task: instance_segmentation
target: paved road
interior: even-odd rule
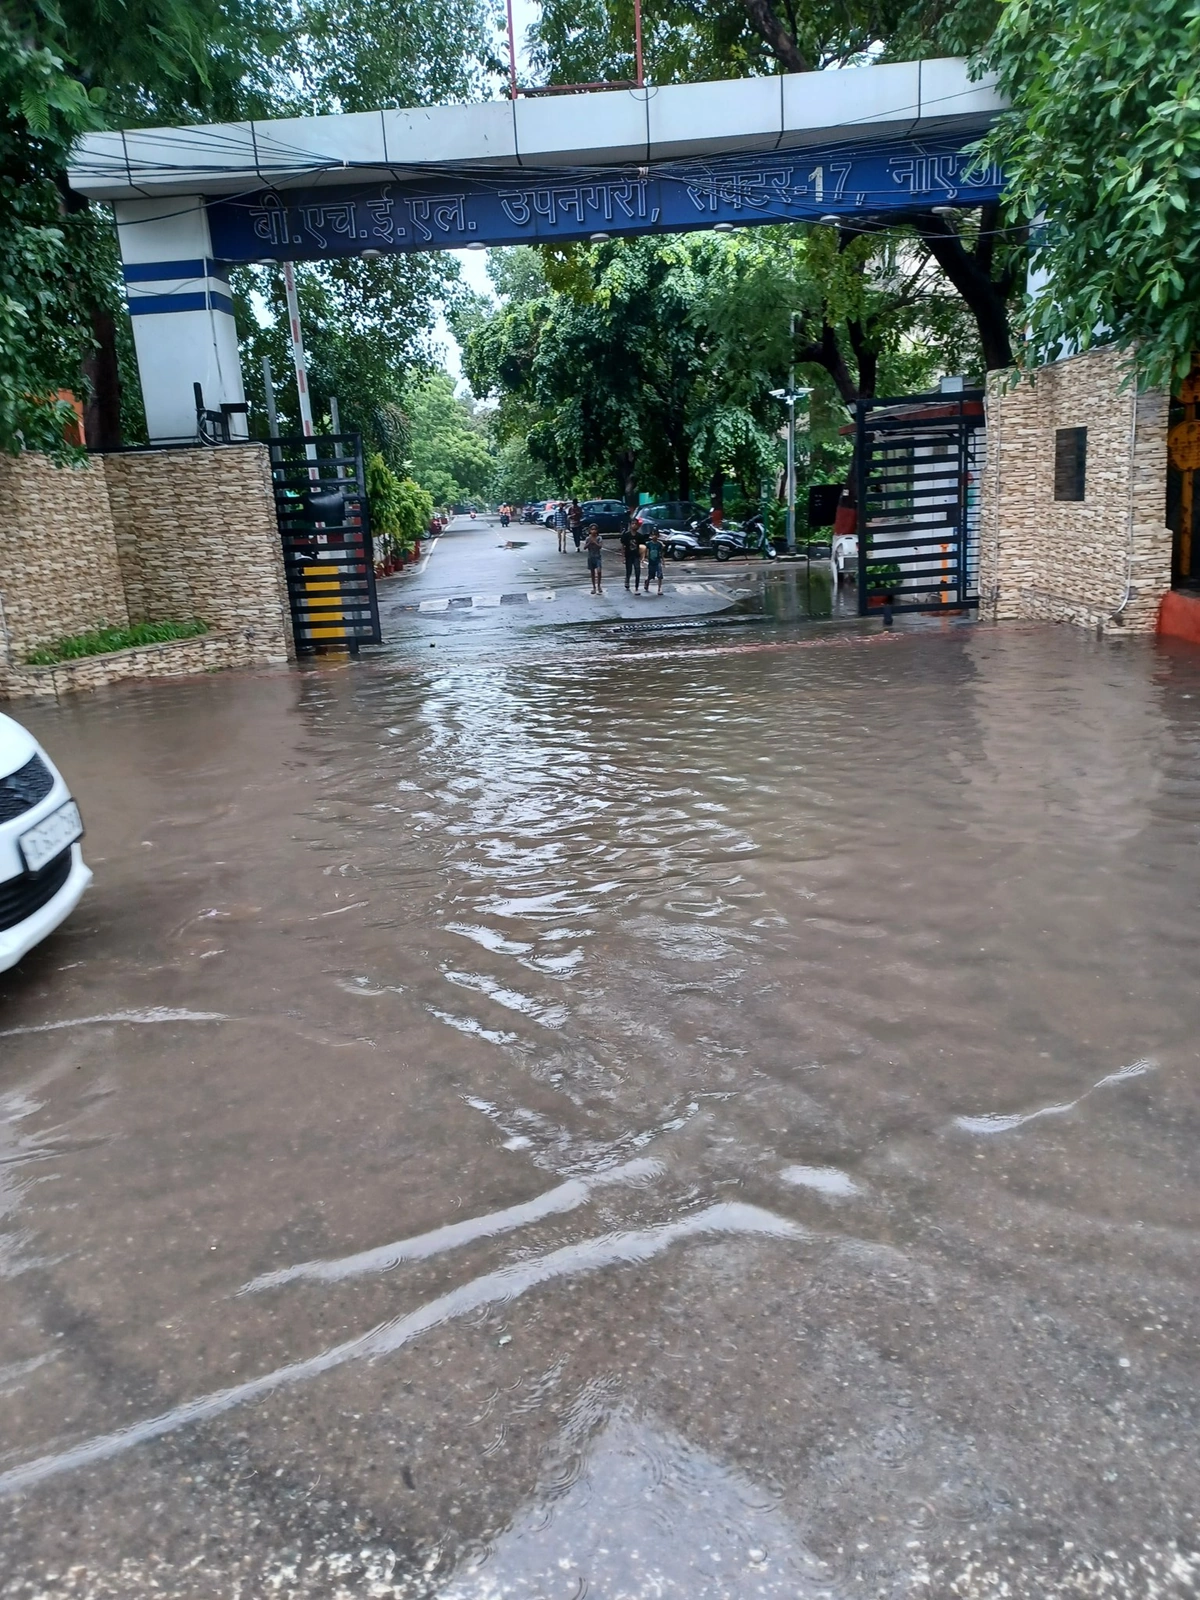
[[[564,650],[578,649],[575,625],[600,625],[597,631],[646,626],[667,631],[694,626],[707,619],[792,624],[814,617],[856,625],[853,591],[834,592],[826,565],[808,573],[802,565],[764,563],[760,560],[666,562],[662,596],[625,590],[622,548],[616,539],[606,539],[603,594],[592,595],[584,558],[569,541],[566,553],[558,550],[556,533],[548,528],[513,524],[505,531],[495,519],[458,518],[416,566],[379,583],[381,619],[386,642],[419,638],[460,644],[477,634],[484,643],[497,632],[562,629]]]
[[[721,612],[754,589],[762,564],[666,563],[663,597],[625,591],[622,550],[616,540],[605,540],[604,593],[592,596],[584,558],[569,540],[567,553],[558,552],[556,532],[545,527],[513,524],[503,530],[497,520],[457,518],[417,568],[380,582],[381,607],[390,633],[413,609],[428,623],[443,609],[454,614],[442,619],[453,624],[486,621],[479,613],[505,606],[504,617],[490,620],[511,624],[513,606],[527,607],[520,618],[524,624],[558,626],[580,622],[690,618]],[[460,615],[464,610],[478,613],[473,618]]]
[[[579,566],[541,533],[513,552],[487,527],[447,536],[422,574],[387,585],[388,644],[367,656],[113,690],[21,713],[60,761],[83,806],[95,884],[66,928],[0,981],[0,1590],[3,1600],[1072,1600],[1182,1600],[1198,1591],[1200,1072],[1195,926],[1200,848],[1200,660],[1060,629],[937,624],[913,631],[805,622],[795,574],[693,575],[748,595],[671,594],[666,626],[637,627],[658,602],[578,594]],[[551,590],[562,600],[401,612],[426,599]]]

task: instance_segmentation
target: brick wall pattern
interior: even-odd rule
[[[5,660],[20,660],[36,646],[99,626],[125,626],[130,620],[113,534],[103,461],[93,456],[80,466],[59,468],[42,455],[28,453],[14,457],[0,454],[0,612]]]
[[[231,668],[263,665],[262,653],[240,633],[231,634],[214,631],[201,637],[133,647],[125,650],[44,666],[0,666],[0,699],[54,698],[61,700],[75,693],[93,690],[128,679],[190,676]]]
[[[279,663],[295,658],[267,449],[259,444],[204,450],[165,450],[92,456],[80,467],[57,467],[38,454],[0,459],[0,697],[63,693],[128,677],[214,670],[219,666]],[[54,668],[28,668],[24,659],[34,647],[99,626],[120,626],[139,621],[188,620],[199,617],[213,630],[205,639],[148,647]]]
[[[258,444],[210,449],[163,450],[112,454],[104,458],[116,545],[131,616],[148,621],[202,618],[226,632],[242,632],[270,657],[286,659],[291,650],[291,622],[266,448]]]
[[[1161,390],[1138,394],[1133,383],[1124,386],[1128,359],[1114,349],[1104,348],[1069,357],[1015,383],[1012,372],[990,373],[987,397],[987,449],[982,488],[979,585],[981,616],[992,620],[1037,619],[1140,632],[1154,631],[1161,599],[1171,584],[1171,533],[1165,522],[1169,398]],[[1085,499],[1076,503],[1054,501],[1055,430],[1087,427]]]

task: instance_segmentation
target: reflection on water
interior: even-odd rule
[[[82,795],[97,883],[79,916],[0,988],[0,1485],[10,1517],[0,1594],[205,1595],[233,1592],[452,1600],[887,1595],[1185,1594],[1194,1588],[1198,1012],[1194,967],[1200,681],[1196,659],[1050,629],[992,630],[936,618],[911,629],[807,624],[847,601],[791,567],[766,573],[735,624],[640,635],[496,625],[363,661],[128,690],[27,715]]]
[[[778,1513],[779,1488],[764,1488],[650,1419],[618,1418],[580,1449],[578,1420],[569,1419],[555,1460],[546,1462],[538,1500],[492,1543],[468,1558],[437,1600],[576,1600],[582,1595],[688,1600],[830,1600],[846,1591],[831,1585],[828,1567],[803,1547],[794,1528]]]
[[[759,615],[773,622],[792,623],[807,620],[827,620],[834,616],[847,617],[857,616],[856,592],[852,585],[835,584],[831,564],[827,561],[817,561],[769,567],[758,576],[759,580],[751,594],[739,604],[738,611],[745,615]]]

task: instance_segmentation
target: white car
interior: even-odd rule
[[[60,774],[33,737],[14,720],[0,714],[0,973],[15,965],[33,947],[57,928],[75,907],[93,877],[83,860],[79,841],[84,833],[80,812]]]

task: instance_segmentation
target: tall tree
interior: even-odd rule
[[[972,52],[987,44],[1001,7],[993,0],[758,0],[645,0],[645,53],[648,78],[658,84],[702,77],[752,76],[775,71],[804,72],[874,60],[915,59],[935,54]],[[1023,227],[1004,228],[998,206],[989,206],[960,220],[925,212],[916,221],[916,236],[974,316],[987,368],[1012,365],[1010,310],[1025,264]],[[604,5],[598,0],[545,0],[534,38],[534,63],[554,82],[627,78],[632,74],[632,7]]]
[[[74,136],[100,122],[98,99],[66,71],[61,58],[18,33],[8,21],[0,18],[0,449],[38,448],[60,457],[65,451],[64,428],[72,414],[58,392],[77,388],[81,365],[91,348],[90,309],[107,288],[105,272],[95,264],[103,243],[83,218],[65,215],[59,177]]]
[[[91,207],[68,189],[66,167],[71,135],[90,125],[139,126],[374,108],[388,101],[409,105],[480,93],[494,62],[495,31],[490,0],[447,0],[439,6],[398,9],[385,0],[190,0],[8,0],[0,43],[6,142],[1,206],[19,204],[27,222],[38,195],[37,236],[6,256],[4,288],[19,324],[33,317],[54,334],[45,347],[74,354],[56,367],[57,387],[92,390],[92,442],[111,443],[118,432],[117,349],[130,344],[120,303],[119,270],[106,208]],[[65,281],[53,263],[69,258],[73,277]],[[27,437],[2,423],[6,445]],[[31,80],[50,71],[54,84]],[[52,118],[42,127],[42,107]]]
[[[1053,359],[1066,344],[1085,348],[1097,339],[1134,347],[1142,381],[1161,384],[1186,373],[1200,341],[1200,11],[1192,0],[1127,0],[1116,6],[1093,0],[1009,0],[988,58],[1018,110],[1000,120],[989,147],[1009,172],[1012,221],[1022,226],[1046,219],[1034,229],[1034,264],[1049,275],[1049,291],[1036,296],[1029,309],[1033,358]]]
[[[455,395],[453,382],[445,372],[435,372],[409,385],[404,404],[411,423],[411,465],[414,478],[432,494],[437,505],[489,496],[497,463],[487,433],[487,421],[477,415],[472,405]]]
[[[720,499],[726,479],[736,480],[749,499],[778,454],[777,433],[784,414],[771,394],[795,362],[818,391],[813,415],[833,438],[845,417],[841,404],[873,391],[877,381],[908,387],[971,360],[972,330],[960,304],[912,248],[906,261],[887,239],[855,237],[841,246],[829,229],[769,227],[726,238],[715,234],[645,238],[545,254],[539,275],[532,250],[512,271],[512,292],[491,314],[476,320],[466,339],[465,366],[475,390],[498,399],[497,428],[502,438],[521,437],[562,487],[586,475],[603,474],[605,488],[632,498],[640,486],[689,498],[702,491]]]
[[[436,254],[411,254],[367,262],[354,257],[297,268],[297,288],[309,368],[309,386],[316,415],[329,418],[331,397],[338,399],[342,428],[359,432],[397,469],[408,454],[407,426],[401,419],[406,385],[413,376],[432,370],[435,361],[428,331],[457,266]],[[270,359],[277,411],[284,429],[299,432],[298,404],[281,274],[273,268],[244,267],[230,274],[246,385],[260,433],[263,426],[263,356]],[[404,434],[397,449],[391,448],[396,427]]]

